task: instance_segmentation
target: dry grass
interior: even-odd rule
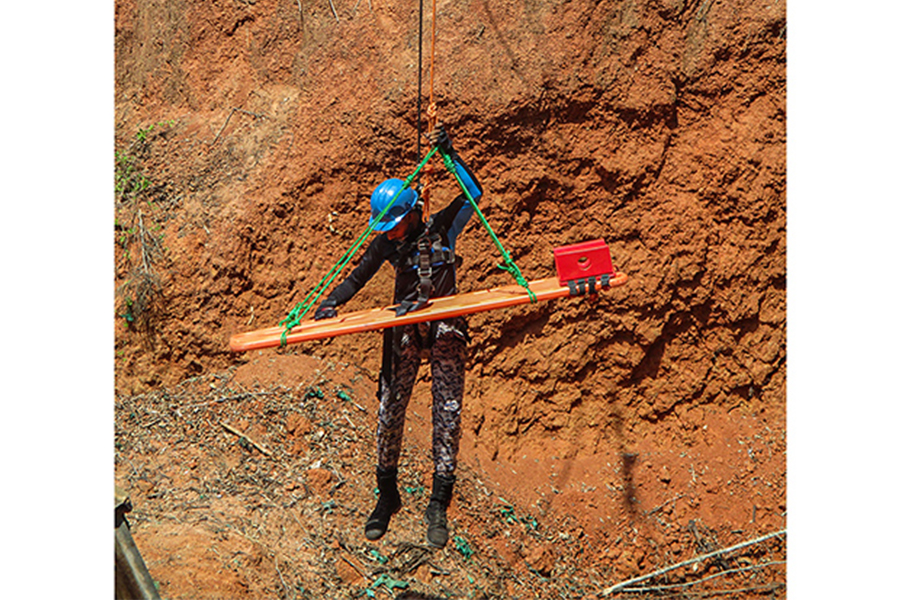
[[[130,491],[135,508],[129,517],[152,574],[161,573],[163,597],[210,597],[179,580],[179,572],[141,531],[187,528],[211,535],[220,546],[221,565],[196,563],[196,568],[228,568],[245,582],[248,597],[307,598],[392,598],[405,591],[447,598],[585,598],[626,579],[617,564],[604,564],[598,541],[570,534],[577,526],[567,515],[528,516],[471,468],[460,466],[458,492],[451,511],[451,542],[441,551],[425,546],[421,519],[427,500],[428,451],[407,446],[401,493],[404,505],[384,539],[374,545],[358,534],[375,498],[373,415],[356,401],[353,385],[333,383],[320,373],[302,387],[240,388],[227,373],[191,379],[172,389],[116,399],[116,483]],[[701,598],[719,595],[741,598],[784,597],[784,540],[773,538],[752,546],[679,567],[662,550],[656,556],[663,573],[616,589],[612,597],[643,598]],[[722,549],[719,538],[728,535],[727,545],[742,540],[731,532],[714,531],[693,520],[689,527],[666,527],[658,545],[676,544],[692,549],[693,557]],[[537,545],[552,545],[554,558],[549,569],[528,563],[528,550]],[[235,543],[253,550],[234,550]]]

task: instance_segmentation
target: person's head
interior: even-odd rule
[[[405,236],[417,214],[416,209],[418,201],[418,196],[417,192],[408,188],[403,189],[403,181],[399,179],[388,179],[380,184],[373,192],[370,201],[371,211],[370,224],[376,232],[387,232],[390,239],[399,239]],[[393,201],[390,207],[380,221],[375,222],[384,209]]]

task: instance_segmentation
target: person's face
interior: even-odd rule
[[[411,211],[392,229],[387,232],[388,238],[393,241],[404,238],[408,232],[414,218],[415,211]]]

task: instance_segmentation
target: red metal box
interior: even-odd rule
[[[599,277],[605,274],[613,274],[614,270],[608,246],[602,238],[591,241],[555,248],[554,255],[559,283],[564,286],[568,281],[585,279],[592,276]]]

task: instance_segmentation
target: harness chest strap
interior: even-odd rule
[[[428,301],[431,295],[433,288],[433,283],[431,279],[432,273],[432,251],[431,245],[433,235],[429,235],[427,231],[417,240],[418,258],[418,274],[419,278],[418,293],[418,302],[421,304]]]
[[[430,232],[430,222],[429,227],[416,241],[417,256],[411,256],[401,263],[400,268],[404,270],[417,268],[419,281],[417,288],[418,296],[416,302],[402,301],[395,310],[398,316],[427,307],[434,287],[432,279],[433,268],[443,263],[452,265],[455,261],[455,255],[451,249],[443,247],[440,234]]]
[[[432,234],[430,238],[430,267],[436,267],[445,263],[452,264],[456,262],[457,258],[453,250],[443,246],[439,234]],[[406,271],[421,268],[420,258],[423,251],[422,248],[427,245],[419,238],[417,245],[418,254],[409,256],[399,264],[400,271]]]

